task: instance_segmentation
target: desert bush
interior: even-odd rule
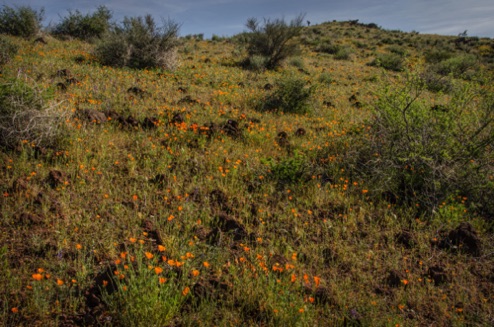
[[[393,53],[402,57],[405,57],[406,55],[406,49],[400,46],[394,45],[390,46],[386,49],[391,53]]]
[[[333,43],[329,41],[325,41],[317,46],[315,50],[316,52],[320,52],[330,54],[334,54],[338,53],[339,50],[340,52],[341,47],[340,45],[334,44]]]
[[[7,148],[14,148],[22,142],[27,142],[39,146],[51,146],[58,142],[61,132],[61,128],[60,124],[64,118],[55,105],[47,106],[48,97],[35,87],[31,87],[25,82],[18,78],[9,81],[5,81],[0,84],[0,146]]]
[[[310,100],[315,90],[314,86],[309,86],[307,81],[293,76],[288,76],[282,78],[276,82],[276,87],[274,91],[265,98],[261,105],[260,110],[263,111],[271,111],[287,113],[304,114],[311,112]]]
[[[4,38],[0,38],[0,66],[4,65],[9,62],[12,58],[17,52],[19,48],[17,48],[19,47],[8,40]]]
[[[293,156],[277,160],[273,158],[262,159],[261,162],[269,168],[270,174],[269,176],[275,180],[281,183],[287,184],[296,183],[301,181],[305,179],[309,176],[309,166],[307,158],[301,153],[295,152]]]
[[[338,49],[338,50],[334,55],[334,59],[339,60],[348,60],[350,59],[353,52],[353,50],[349,47],[342,47]]]
[[[4,5],[0,13],[0,33],[27,38],[35,36],[40,30],[44,14],[44,9],[37,11],[28,6],[22,6],[14,8]]]
[[[83,15],[80,11],[77,10],[73,12],[70,10],[68,16],[64,17],[61,22],[57,24],[50,33],[56,36],[69,36],[84,40],[89,40],[93,38],[100,38],[110,29],[110,19],[112,18],[112,14],[109,9],[104,6],[99,6],[97,10],[92,14]]]
[[[426,51],[424,56],[427,63],[435,64],[445,60],[450,59],[453,55],[451,51],[441,50],[437,50],[433,49],[433,50]]]
[[[179,25],[171,20],[165,21],[162,27],[157,27],[155,22],[151,15],[147,15],[144,17],[130,18],[126,17],[121,26],[115,26],[110,33],[106,34],[100,42],[95,51],[95,55],[101,64],[111,66],[121,67],[125,66],[138,69],[143,68],[158,67],[172,70],[176,68],[178,64],[177,52]]]
[[[287,24],[284,19],[265,19],[262,26],[256,18],[251,18],[247,21],[246,25],[250,32],[248,35],[247,45],[248,57],[245,61],[245,66],[249,67],[251,64],[251,59],[255,56],[260,56],[265,58],[265,69],[274,69],[279,66],[287,58],[294,55],[298,52],[298,44],[292,40],[301,33],[304,15],[300,15]]]
[[[295,57],[290,60],[290,65],[291,65],[300,69],[304,69],[305,66],[304,63],[303,59],[299,57]]]
[[[371,138],[366,140],[367,145],[358,150],[360,157],[356,165],[367,179],[371,181],[374,190],[395,202],[415,206],[421,211],[431,213],[444,201],[450,197],[459,194],[468,198],[473,205],[492,215],[492,206],[487,198],[494,195],[494,188],[489,178],[492,174],[494,154],[494,97],[480,87],[475,88],[467,87],[455,89],[449,102],[433,106],[421,96],[427,87],[419,74],[407,72],[405,80],[383,90],[376,105],[371,123]]]
[[[318,78],[318,82],[322,83],[320,84],[324,84],[328,85],[331,84],[334,80],[330,73],[326,73],[328,72],[324,72],[320,74]]]
[[[439,75],[431,71],[425,71],[421,76],[426,88],[430,91],[436,93],[442,92],[443,93],[448,93],[452,91],[453,85],[449,77]]]
[[[372,66],[381,67],[387,70],[396,71],[402,71],[403,67],[403,60],[402,56],[392,53],[390,54],[381,54],[376,57],[369,65]]]
[[[470,69],[475,68],[478,63],[477,58],[473,55],[461,55],[454,57],[441,61],[432,68],[439,74],[444,76],[452,74],[455,77],[460,77],[466,73]]]

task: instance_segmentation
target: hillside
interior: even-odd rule
[[[494,271],[493,206],[489,200],[494,195],[493,144],[494,99],[493,95],[494,40],[469,37],[452,37],[382,30],[376,25],[349,21],[306,26],[295,40],[301,51],[274,70],[245,69],[247,34],[209,40],[191,35],[179,39],[176,70],[115,68],[101,65],[94,54],[95,43],[44,35],[42,42],[0,34],[0,38],[20,49],[0,70],[1,94],[23,94],[10,102],[32,101],[50,109],[47,123],[34,112],[30,121],[41,126],[41,132],[56,130],[42,145],[23,139],[3,147],[0,153],[0,321],[7,326],[267,326],[484,326],[494,324]],[[277,108],[302,101],[289,96],[305,89],[304,113],[283,112]]]

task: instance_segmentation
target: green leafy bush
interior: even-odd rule
[[[265,98],[265,100],[261,106],[261,111],[280,111],[285,113],[304,114],[311,112],[310,100],[315,90],[315,86],[309,86],[307,81],[296,77],[288,76],[277,81],[275,90]]]
[[[282,19],[274,19],[276,20],[265,19],[262,26],[256,18],[250,18],[246,24],[247,28],[252,32],[248,34],[247,47],[248,57],[243,64],[247,67],[251,67],[251,58],[258,56],[264,57],[265,65],[265,69],[276,69],[287,58],[294,55],[298,52],[298,44],[292,40],[299,35],[303,27],[303,15],[299,15],[288,24]]]
[[[485,211],[493,212],[487,194],[494,196],[494,188],[489,185],[489,174],[492,178],[494,151],[494,97],[480,87],[472,88],[455,89],[448,103],[431,106],[422,96],[427,86],[419,74],[407,72],[406,80],[398,82],[396,86],[384,89],[375,108],[370,138],[365,141],[367,145],[358,150],[360,156],[356,165],[372,184],[375,190],[399,203],[416,206],[423,212],[432,212],[446,199],[458,193],[469,198],[471,203]]]
[[[427,63],[435,64],[445,60],[449,59],[454,55],[450,52],[452,51],[440,50],[434,50],[436,49],[432,50],[426,51],[424,56]]]
[[[17,52],[19,48],[17,48],[19,47],[8,40],[4,38],[0,38],[0,66],[4,65],[9,62],[12,58]]]
[[[7,148],[14,148],[22,142],[28,142],[35,145],[42,146],[49,146],[53,145],[57,142],[61,132],[60,124],[64,118],[63,114],[57,111],[57,105],[47,106],[47,99],[40,90],[30,86],[20,79],[14,79],[0,84],[0,146]]]
[[[430,91],[436,93],[442,92],[443,93],[450,93],[453,89],[453,85],[449,77],[439,75],[431,71],[426,71],[421,76],[426,87]]]
[[[333,42],[327,41],[318,45],[315,50],[316,52],[320,52],[330,54],[334,54],[338,53],[339,50],[340,52],[341,46],[339,45],[331,43]]]
[[[44,10],[37,11],[28,6],[22,6],[14,8],[4,5],[0,13],[0,33],[27,38],[35,36],[40,30],[44,14]]]
[[[121,26],[115,26],[100,42],[95,51],[95,55],[101,64],[110,66],[121,67],[126,66],[132,68],[147,68],[158,67],[172,70],[176,68],[178,64],[176,49],[178,44],[178,39],[179,25],[171,20],[165,21],[162,27],[157,27],[155,22],[151,15],[147,15],[144,17],[130,18],[126,17]]]
[[[83,15],[80,11],[76,10],[75,12],[69,11],[68,16],[64,17],[60,23],[55,26],[51,33],[56,36],[69,36],[84,40],[89,40],[93,38],[100,38],[110,29],[110,20],[112,15],[109,9],[104,6],[100,6],[92,15],[89,14]]]
[[[403,57],[394,53],[389,53],[391,54],[380,54],[368,65],[372,66],[381,67],[387,70],[395,71],[399,71],[398,72],[403,70],[403,61],[404,63]]]
[[[444,60],[439,63],[435,65],[433,69],[439,74],[444,76],[452,74],[455,77],[462,77],[469,69],[473,69],[477,66],[478,62],[477,58],[473,55],[461,55]]]
[[[351,53],[352,55],[353,51],[350,47],[342,47],[338,49],[338,50],[334,55],[334,59],[339,60],[349,60],[351,57]]]
[[[269,169],[271,177],[280,182],[285,183],[295,183],[301,181],[306,178],[308,174],[309,168],[306,157],[302,154],[296,151],[291,157],[284,158],[280,160],[276,160],[272,158],[266,159],[262,161]]]

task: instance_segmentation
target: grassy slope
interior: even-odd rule
[[[0,261],[0,320],[9,325],[105,324],[124,325],[134,319],[149,327],[151,321],[164,325],[393,325],[485,325],[494,321],[492,234],[486,233],[483,220],[474,217],[457,202],[446,204],[441,213],[426,221],[406,209],[371,201],[366,185],[331,165],[367,128],[365,121],[375,100],[375,92],[398,75],[365,65],[378,53],[389,53],[389,43],[403,42],[400,47],[415,58],[436,44],[453,44],[453,38],[388,32],[345,23],[331,23],[305,29],[303,53],[277,72],[251,73],[234,65],[242,53],[233,42],[185,41],[181,54],[182,65],[175,73],[104,68],[92,62],[90,44],[50,39],[47,45],[12,39],[23,47],[14,61],[4,68],[2,78],[17,76],[44,89],[54,89],[56,101],[64,101],[59,110],[76,114],[83,109],[109,110],[143,121],[146,117],[155,119],[155,128],[125,127],[114,120],[96,125],[74,115],[68,121],[65,143],[40,155],[26,143],[19,151],[0,153],[0,191],[4,194],[0,202]],[[263,86],[290,72],[317,85],[311,116],[282,115],[258,112],[252,109],[266,91]],[[434,246],[441,233],[457,227],[461,221],[471,221],[482,242],[482,258],[449,251]],[[110,278],[100,273],[109,267],[123,274],[119,290],[100,303],[94,285]],[[273,177],[265,162],[274,162],[304,172],[304,178],[282,184]],[[354,50],[348,60],[335,60],[332,55],[312,51],[325,38]],[[55,88],[60,69],[67,69],[79,82],[64,92]],[[200,127],[213,123],[220,128],[229,118],[240,123],[242,136]],[[282,130],[289,135],[290,148],[281,147],[276,140]],[[126,91],[135,85],[147,93],[141,97]],[[447,101],[447,95],[430,94],[431,102]],[[60,179],[50,183],[50,171],[62,171]],[[170,123],[178,112],[185,121]],[[362,106],[355,106],[351,96],[355,96]],[[306,135],[294,135],[302,127]]]

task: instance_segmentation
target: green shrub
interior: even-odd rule
[[[358,150],[360,156],[356,165],[372,185],[373,189],[399,203],[415,206],[423,212],[432,213],[440,204],[451,196],[458,194],[468,197],[473,205],[493,214],[488,197],[494,195],[494,189],[489,184],[489,176],[492,176],[494,153],[494,97],[479,86],[453,90],[450,101],[444,104],[431,106],[429,101],[422,96],[427,87],[419,73],[407,73],[405,81],[399,81],[395,87],[389,87],[383,90],[376,105],[371,125],[371,137],[365,140],[367,145]]]
[[[307,81],[292,76],[288,76],[277,81],[275,91],[268,95],[262,105],[261,111],[271,111],[287,113],[302,114],[310,113],[311,110],[310,101],[315,89],[313,86],[309,86]]]
[[[248,57],[245,61],[247,68],[251,62],[250,58],[254,56],[260,56],[265,58],[265,69],[276,69],[287,58],[294,55],[298,52],[298,45],[292,40],[299,35],[303,27],[303,15],[299,15],[288,24],[282,19],[276,19],[272,21],[266,18],[262,27],[259,23],[256,18],[250,18],[246,24],[247,28],[252,32],[248,34],[247,47]]]
[[[91,15],[89,14],[83,15],[80,11],[76,10],[75,12],[69,11],[68,16],[63,18],[61,22],[55,26],[51,33],[56,36],[69,36],[84,40],[89,40],[95,38],[100,38],[110,29],[110,20],[112,16],[111,12],[105,6],[101,6]]]
[[[349,60],[351,57],[351,53],[352,55],[353,51],[351,48],[347,47],[341,47],[334,55],[334,59],[337,60]]]
[[[266,165],[269,169],[270,173],[270,177],[281,183],[287,183],[287,184],[300,182],[307,177],[309,169],[308,162],[305,156],[302,153],[296,152],[290,157],[284,158],[280,160],[276,160],[272,158],[262,160],[262,163]]]
[[[0,33],[27,38],[35,36],[40,30],[44,14],[44,9],[42,9],[38,12],[30,7],[28,6],[22,6],[14,8],[4,5],[0,13]]]
[[[290,60],[290,65],[300,69],[304,69],[304,62],[302,58],[298,57],[297,57]]]
[[[386,49],[391,53],[393,53],[402,57],[405,57],[406,55],[406,49],[400,46],[394,45],[390,46]]]
[[[390,54],[381,54],[376,57],[369,65],[372,66],[381,67],[387,70],[395,71],[399,71],[398,72],[403,70],[403,64],[404,60],[403,60],[402,56],[392,53]]]
[[[339,45],[334,44],[331,42],[329,40],[318,45],[315,50],[316,52],[320,52],[330,54],[334,54],[338,53],[339,50],[340,52],[341,46]]]
[[[328,85],[332,83],[334,81],[332,75],[326,72],[324,72],[319,75],[318,80],[320,83]]]
[[[424,72],[421,76],[426,87],[430,91],[436,93],[442,92],[443,93],[448,93],[452,91],[453,85],[448,76],[442,76],[430,71],[427,72]]]
[[[476,67],[478,63],[477,59],[474,55],[470,55],[461,55],[444,60],[435,65],[433,68],[438,74],[445,76],[450,74],[456,77],[460,77],[465,74],[468,70]]]
[[[19,49],[18,46],[12,43],[8,40],[4,38],[0,38],[0,66],[4,65],[9,62]]]
[[[434,50],[436,49],[432,50],[426,51],[424,56],[427,63],[435,64],[445,60],[450,59],[453,55],[451,51],[441,50]]]
[[[0,146],[7,148],[14,148],[22,142],[28,142],[35,145],[42,146],[49,146],[53,145],[57,142],[61,132],[61,128],[60,124],[64,118],[62,114],[57,111],[57,105],[47,106],[47,96],[43,95],[41,91],[35,88],[30,86],[20,79],[15,79],[0,84]]]
[[[95,51],[95,55],[101,64],[118,67],[126,66],[132,68],[147,68],[158,67],[172,70],[176,68],[178,64],[176,50],[178,43],[178,39],[179,25],[171,20],[164,22],[163,27],[157,27],[154,20],[150,14],[144,17],[130,18],[126,17],[123,22],[122,26],[115,26],[100,42]]]

